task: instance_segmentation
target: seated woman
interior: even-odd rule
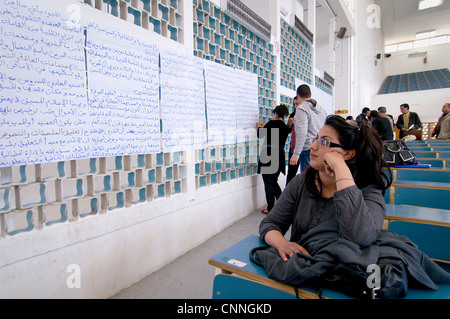
[[[290,182],[269,214],[262,221],[260,225],[260,235],[262,240],[277,250],[282,259],[286,261],[297,252],[308,254],[306,250],[297,243],[310,229],[330,219],[338,219],[340,236],[363,247],[371,245],[377,238],[381,230],[385,216],[385,206],[384,193],[392,182],[392,172],[386,174],[382,169],[387,166],[382,155],[383,151],[381,139],[371,126],[364,122],[353,124],[338,116],[333,115],[328,117],[323,128],[319,132],[317,138],[312,141],[310,161],[310,167],[303,173],[297,176]],[[285,234],[292,225],[290,242],[284,238]]]

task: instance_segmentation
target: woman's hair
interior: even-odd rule
[[[351,159],[346,161],[358,188],[363,188],[374,184],[378,189],[382,190],[384,196],[386,189],[392,184],[392,173],[384,159],[383,152],[383,144],[379,136],[372,126],[364,121],[354,122],[356,121],[348,121],[337,115],[332,115],[327,117],[325,124],[335,129],[339,136],[339,142],[345,150],[356,150],[356,155]],[[310,190],[317,194],[317,189],[315,185],[316,170],[311,167],[308,170],[306,178],[308,187],[312,187]]]
[[[273,109],[273,113],[277,113],[278,116],[284,119],[284,117],[288,116],[289,115],[289,111],[287,106],[283,104],[276,106],[274,110]]]

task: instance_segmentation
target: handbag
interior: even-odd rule
[[[322,298],[322,288],[330,288],[339,290],[351,297],[359,299],[391,299],[402,298],[407,295],[408,285],[408,277],[406,268],[401,260],[390,258],[380,258],[378,261],[378,266],[380,269],[379,287],[369,287],[367,281],[370,280],[369,273],[363,271],[355,268],[350,265],[340,264],[334,269],[321,276],[317,283],[318,287],[317,292],[320,298]]]
[[[407,147],[406,143],[402,140],[387,140],[383,142],[384,154],[385,161],[389,166],[406,165],[415,165],[419,163],[416,155]]]
[[[378,258],[378,265],[380,269],[379,287],[369,287],[368,283],[371,275],[367,272],[352,265],[340,263],[336,264],[334,268],[315,278],[310,278],[307,282],[315,286],[318,297],[322,300],[322,289],[327,288],[336,289],[353,298],[362,299],[389,299],[402,298],[407,295],[408,285],[408,276],[406,268],[402,261],[394,258]],[[256,265],[264,268],[264,265],[255,256],[256,252],[270,248],[269,246],[261,246],[251,250],[249,256],[251,261]],[[295,291],[298,299],[298,291],[299,287],[294,286]]]

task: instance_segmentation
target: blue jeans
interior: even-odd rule
[[[295,177],[298,171],[299,165],[301,168],[301,172],[303,173],[309,165],[310,161],[310,150],[306,151],[302,151],[300,154],[300,157],[298,162],[297,165],[291,165],[289,164],[288,168],[288,172],[286,180],[286,185]],[[292,156],[292,154],[290,151],[289,156],[289,161]]]
[[[306,151],[302,151],[300,155],[300,159],[299,159],[301,171],[303,173],[309,165],[310,163],[310,149]]]

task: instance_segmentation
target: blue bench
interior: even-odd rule
[[[425,142],[430,145],[441,144],[443,144],[450,145],[450,140],[440,139],[432,139],[430,140],[426,140]]]
[[[450,250],[447,246],[450,238],[450,227],[417,223],[402,221],[393,221],[389,223],[389,230],[399,235],[406,236],[414,243],[418,245],[419,249],[429,256],[431,258],[446,263],[450,262]],[[450,263],[445,266],[450,266]]]
[[[384,218],[390,222],[393,221],[400,221],[441,226],[445,226],[450,227],[450,210],[442,209],[437,209],[425,207],[407,206],[402,205],[398,205],[386,204],[386,218]],[[448,260],[450,261],[450,257]]]
[[[418,181],[431,182],[448,183],[450,187],[450,171],[441,169],[414,169],[394,168],[395,174],[395,180],[410,181]]]
[[[405,185],[394,184],[387,190],[385,198],[386,203],[400,205],[420,206],[425,207],[441,209],[450,209],[448,199],[450,195],[450,190],[446,189],[440,189],[431,187],[419,186],[414,187],[405,183]]]
[[[289,299],[296,299],[295,295],[279,290],[263,284],[247,280],[247,279],[226,275],[216,275],[214,279],[213,288],[213,299]]]
[[[450,194],[450,170],[446,169],[426,169],[404,168],[392,168],[393,176],[393,182],[390,188],[386,191],[385,198],[385,203],[390,204],[407,205],[428,207],[442,209],[450,209],[450,204],[447,199]]]
[[[216,267],[216,275],[214,280],[212,296],[215,299],[274,299],[285,298],[287,299],[296,298],[296,291],[292,286],[285,285],[268,278],[263,268],[253,264],[249,257],[249,253],[253,248],[262,246],[263,244],[259,237],[254,234],[248,237],[213,257],[209,260],[209,264]],[[415,288],[409,288],[406,299],[450,299],[450,284],[440,285],[439,290],[433,291]],[[305,286],[297,289],[298,298],[309,299],[319,299],[314,287]],[[333,299],[352,299],[340,291],[332,289],[322,289],[322,297]],[[449,272],[450,268],[445,263],[441,266]]]
[[[411,150],[417,157],[419,159],[427,158],[428,160],[429,158],[436,159],[449,159],[450,157],[450,151],[446,151],[438,150],[440,151],[435,150],[429,151],[417,150],[419,151],[414,150],[414,148],[411,148]]]
[[[438,154],[437,152],[429,151],[413,151],[417,158],[421,159],[425,158],[430,159],[436,159],[438,158]]]
[[[450,146],[450,140],[438,139],[430,139],[426,140],[421,140],[411,141],[407,141],[406,144],[408,147],[413,146],[426,146],[441,145],[445,146],[446,145]]]
[[[447,169],[447,160],[443,159],[427,159],[419,158],[420,165],[421,164],[426,164],[431,165],[431,169]]]
[[[433,151],[431,147],[427,146],[409,146],[409,148],[412,152],[416,153],[414,152],[428,152]]]

